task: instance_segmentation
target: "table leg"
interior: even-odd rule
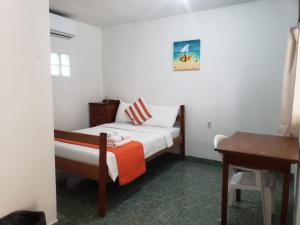
[[[224,154],[223,159],[223,170],[222,187],[222,195],[221,212],[221,225],[227,225],[227,213],[228,195],[228,179],[229,165],[226,159],[226,157]]]
[[[289,197],[289,193],[290,175],[290,165],[286,172],[285,170],[283,181],[282,201],[281,206],[281,212],[280,221],[280,225],[286,225],[287,221],[288,202]]]

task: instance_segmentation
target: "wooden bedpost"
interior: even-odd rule
[[[180,107],[180,131],[182,139],[181,141],[180,150],[180,156],[183,161],[185,158],[185,107],[186,106],[182,105]]]
[[[98,196],[98,214],[100,217],[104,217],[106,212],[106,191],[107,187],[108,171],[106,154],[107,152],[107,134],[105,133],[100,133],[99,144],[99,175],[98,186],[99,184],[98,191],[99,191]]]

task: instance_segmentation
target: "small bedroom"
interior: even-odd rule
[[[300,5],[298,0],[119,0],[112,1],[96,0],[4,0],[0,2],[1,30],[0,122],[1,126],[0,157],[0,225],[300,225],[300,151],[299,147],[300,111],[300,53],[299,49]]]

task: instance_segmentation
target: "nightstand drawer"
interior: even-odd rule
[[[115,118],[119,103],[119,101],[117,100],[109,100],[108,102],[104,103],[97,102],[89,103],[89,108],[90,126],[95,126],[107,123],[110,123],[115,121]]]
[[[100,125],[106,123],[106,117],[105,115],[101,116],[97,115],[95,115],[91,117],[90,120],[90,126],[95,126]]]
[[[103,105],[97,104],[90,104],[90,114],[93,115],[105,116],[105,107]]]

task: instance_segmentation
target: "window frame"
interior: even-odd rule
[[[71,77],[71,70],[70,55],[65,53],[57,52],[51,52],[50,55],[50,73],[52,77],[67,77],[67,78]],[[56,64],[52,63],[52,54],[55,54],[57,56],[58,60],[58,64]],[[68,57],[68,65],[64,64],[62,64],[62,55],[64,55]],[[63,75],[62,72],[62,67],[68,67],[69,73],[69,75]],[[58,68],[58,74],[56,74],[52,73],[52,66],[57,66]]]

